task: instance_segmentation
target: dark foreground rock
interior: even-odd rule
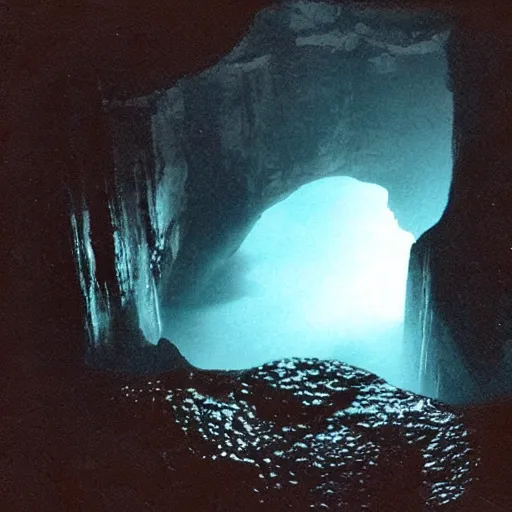
[[[97,479],[110,490],[95,498],[110,510],[126,506],[124,500],[134,503],[127,489],[143,498],[138,510],[318,510],[359,510],[384,511],[464,509],[476,484],[478,455],[471,443],[471,434],[458,413],[432,400],[395,388],[373,374],[340,362],[314,359],[290,359],[278,361],[245,371],[221,372],[185,368],[153,376],[122,378],[103,397],[106,414],[116,416],[116,426],[90,450],[104,455],[95,461],[90,499],[99,490]],[[107,448],[102,446],[104,439],[116,440]]]
[[[51,428],[18,426],[17,459],[2,431],[2,482],[3,510],[144,511],[300,511],[313,510],[390,512],[395,511],[477,511],[510,510],[504,465],[510,453],[506,422],[489,424],[489,414],[481,408],[457,410],[430,399],[395,388],[373,374],[341,362],[312,359],[286,359],[243,371],[205,371],[187,364],[176,365],[173,370],[151,375],[122,375],[109,372],[91,372],[45,410],[45,416],[54,418]],[[492,408],[492,417],[499,417],[501,409]],[[161,341],[170,351],[174,345]]]

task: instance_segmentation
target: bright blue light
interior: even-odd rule
[[[268,296],[282,299],[282,309],[294,310],[293,325],[308,329],[336,331],[340,336],[359,336],[367,331],[401,322],[403,317],[409,251],[414,239],[411,234],[401,230],[391,211],[387,207],[388,195],[386,190],[377,185],[362,183],[350,178],[331,177],[308,184],[266,212],[245,241],[240,251],[256,261],[248,275]],[[278,285],[270,287],[268,283],[277,281]]]
[[[273,359],[292,356],[307,357],[337,358],[375,372],[397,384],[401,384],[401,338],[409,251],[415,237],[401,229],[387,205],[388,193],[384,188],[345,177],[329,177],[307,184],[286,199],[266,211],[233,258],[231,265],[238,270],[237,277],[229,277],[229,285],[236,290],[236,300],[217,302],[213,296],[210,305],[199,308],[169,312],[166,334],[193,364],[209,368],[240,368],[254,366]],[[226,283],[221,278],[210,291],[214,296]]]

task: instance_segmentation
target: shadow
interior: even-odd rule
[[[218,305],[230,303],[252,295],[256,287],[247,277],[248,272],[251,268],[254,262],[252,258],[246,254],[237,251],[225,262],[218,268],[205,285],[201,286],[199,290],[191,292],[180,298],[178,302],[172,308],[176,310],[203,309]]]

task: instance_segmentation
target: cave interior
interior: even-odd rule
[[[512,393],[511,198],[512,39],[510,9],[492,3],[481,9],[457,3],[416,2],[406,9],[386,0],[367,2],[232,2],[217,0],[208,4],[178,2],[169,6],[87,2],[80,6],[23,5],[6,9],[3,21],[2,131],[3,167],[0,183],[5,200],[0,216],[3,357],[0,438],[5,510],[128,510],[319,510],[509,510],[512,502],[507,486],[512,445],[509,397]]]

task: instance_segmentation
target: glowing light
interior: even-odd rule
[[[276,290],[283,300],[290,300],[290,309],[296,308],[293,315],[283,315],[286,319],[296,325],[306,323],[315,328],[331,329],[343,335],[360,335],[379,326],[400,323],[403,318],[409,252],[414,239],[411,234],[401,230],[393,214],[387,207],[388,195],[386,190],[377,185],[365,184],[349,178],[337,177],[323,179],[304,186],[287,199],[267,211],[241,247],[241,251],[258,260],[250,275],[253,280],[261,283],[279,283],[280,290]]]
[[[329,177],[306,185],[264,213],[234,257],[244,262],[243,274],[237,277],[236,294],[233,300],[216,302],[213,296],[210,303],[195,309],[167,312],[173,320],[173,329],[168,334],[192,363],[207,368],[243,368],[290,356],[336,358],[372,371],[396,384],[400,384],[400,352],[409,251],[415,237],[400,228],[393,214],[387,207],[388,193],[384,188],[345,177]]]

